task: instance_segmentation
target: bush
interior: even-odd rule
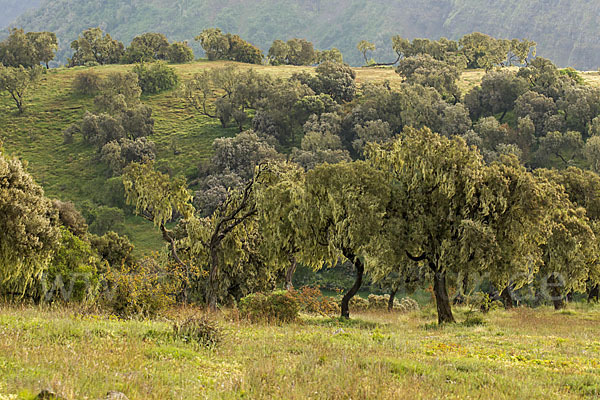
[[[353,310],[360,311],[364,311],[368,309],[370,304],[368,300],[363,298],[357,295],[353,297],[352,298],[349,303],[349,308]]]
[[[298,317],[299,307],[298,301],[286,291],[277,291],[268,294],[258,293],[251,294],[241,299],[238,304],[241,316],[253,322],[257,322],[261,321],[285,323],[294,321]]]
[[[100,256],[102,260],[108,263],[112,267],[117,269],[121,268],[123,264],[130,265],[134,265],[134,259],[133,254],[134,247],[127,237],[118,235],[117,233],[110,231],[102,236],[92,235],[89,236],[91,245],[95,252]]]
[[[86,218],[90,221],[89,230],[92,234],[102,235],[109,231],[121,228],[125,218],[123,210],[113,207],[100,206],[95,209],[91,215]]]
[[[187,342],[195,342],[204,346],[210,347],[214,347],[222,341],[222,330],[216,322],[206,318],[196,318],[192,317],[181,323],[174,323],[173,328],[174,337]]]
[[[368,296],[369,308],[374,310],[376,309],[380,310],[387,309],[389,300],[389,295],[385,296],[371,294]]]
[[[152,318],[168,307],[174,304],[173,289],[173,283],[166,279],[164,273],[153,259],[146,259],[136,265],[123,264],[120,268],[109,267],[104,276],[106,288],[102,295],[101,305],[114,314],[123,318],[139,316]]]
[[[174,69],[168,66],[163,62],[154,62],[148,68],[147,64],[139,64],[134,67],[133,70],[138,76],[138,83],[144,94],[150,93],[152,94],[175,88],[179,81]]]
[[[175,42],[170,45],[168,52],[168,56],[169,62],[174,63],[183,63],[190,62],[194,60],[194,55],[192,50],[187,43],[188,42]]]
[[[53,302],[57,301],[68,302],[81,302],[96,299],[99,281],[97,268],[100,263],[100,259],[93,251],[89,243],[78,237],[65,227],[61,227],[61,235],[60,247],[53,257],[46,270],[38,282],[36,297],[45,302]]]
[[[96,72],[92,71],[84,71],[77,74],[73,82],[73,89],[75,93],[87,95],[93,95],[97,94],[100,90],[101,84],[101,78]]]
[[[300,311],[307,313],[325,315],[334,315],[339,313],[340,307],[338,303],[333,298],[323,295],[321,291],[317,288],[305,286],[297,290],[292,289],[288,292],[298,303]]]
[[[418,311],[420,308],[419,304],[413,299],[408,297],[402,299],[398,305],[394,304],[394,309],[399,311],[404,312]]]

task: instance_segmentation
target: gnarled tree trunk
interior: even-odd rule
[[[446,283],[446,271],[438,267],[434,264],[430,262],[430,267],[433,273],[434,285],[434,292],[438,316],[438,324],[451,323],[456,323],[452,313],[450,301],[447,290]]]
[[[350,257],[346,256],[350,261],[352,261],[356,269],[356,277],[355,282],[351,289],[343,296],[341,304],[341,318],[349,318],[349,302],[356,294],[359,290],[361,286],[364,273],[364,266],[361,260],[355,256],[351,255]]]
[[[600,293],[600,285],[595,285],[589,290],[588,297],[588,302],[596,301],[597,302],[599,301]]]
[[[294,288],[293,285],[293,276],[297,267],[297,262],[294,256],[292,255],[289,257],[290,261],[290,265],[287,270],[285,280],[286,278],[286,290],[290,290]]]
[[[389,297],[388,304],[388,312],[393,312],[394,300],[398,290],[398,287],[395,287],[391,292]]]
[[[566,306],[562,293],[561,284],[559,280],[555,275],[556,274],[552,274],[548,277],[547,284],[548,282],[549,291],[555,310],[560,310],[565,308]]]
[[[213,312],[217,311],[217,292],[215,287],[215,283],[218,266],[218,258],[217,249],[213,247],[211,243],[210,253],[211,265],[210,264],[209,275],[206,287],[206,300],[210,311]]]
[[[509,286],[507,286],[501,291],[500,296],[504,304],[505,309],[512,309],[514,306],[514,302],[511,291]]]

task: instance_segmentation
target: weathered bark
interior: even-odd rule
[[[561,288],[561,284],[554,274],[552,274],[548,277],[547,284],[548,282],[549,291],[555,310],[559,310],[564,309],[566,305],[563,296]]]
[[[462,281],[462,287],[460,291],[456,295],[453,300],[452,304],[456,305],[459,304],[463,304],[465,301],[465,293],[467,293],[468,289],[468,274],[465,274]]]
[[[504,304],[505,309],[512,309],[514,306],[514,302],[510,288],[508,286],[504,288],[500,294],[500,296]]]
[[[588,302],[590,302],[594,301],[598,302],[600,297],[600,285],[595,285],[589,290],[588,297]]]
[[[456,323],[452,313],[450,301],[447,290],[446,283],[446,272],[438,267],[434,264],[430,262],[430,267],[433,273],[434,281],[434,292],[438,316],[438,324],[451,323]]]
[[[208,306],[210,311],[213,312],[217,311],[217,292],[215,286],[216,275],[218,268],[218,256],[216,247],[211,246],[210,251],[210,255],[211,263],[209,273],[206,290],[206,298]]]
[[[350,318],[349,307],[349,302],[356,294],[359,290],[361,286],[364,273],[364,266],[361,260],[355,256],[347,257],[347,258],[352,261],[356,269],[356,277],[355,282],[351,289],[343,296],[341,304],[341,318]]]
[[[388,312],[393,312],[394,300],[398,290],[398,286],[391,291],[388,302]]]
[[[297,267],[297,262],[294,256],[292,254],[289,259],[290,259],[290,265],[287,270],[286,273],[286,290],[290,290],[294,288],[293,285],[293,276]]]

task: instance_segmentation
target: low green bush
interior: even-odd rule
[[[138,316],[150,318],[157,316],[159,313],[175,303],[173,292],[174,283],[165,277],[165,273],[153,259],[146,259],[135,265],[124,264],[119,268],[108,267],[108,271],[104,274],[105,284],[105,290],[103,290],[100,304],[108,311],[122,318],[129,318]]]
[[[249,320],[253,322],[261,322],[259,321],[282,323],[291,322],[297,319],[300,307],[298,301],[291,294],[286,291],[277,291],[270,293],[253,293],[241,299],[238,304],[241,317]]]
[[[138,83],[144,94],[153,94],[172,89],[176,87],[179,82],[179,79],[174,69],[170,67],[163,62],[154,62],[150,64],[146,64],[142,63],[135,66],[132,71],[138,75]]]

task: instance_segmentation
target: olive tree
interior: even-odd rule
[[[529,231],[540,221],[532,216],[544,214],[528,208],[519,208],[519,203],[528,204],[530,193],[537,193],[535,187],[522,190],[518,185],[519,179],[511,178],[511,174],[524,174],[524,170],[509,171],[501,167],[488,168],[477,150],[471,147],[460,137],[447,138],[433,133],[426,128],[420,130],[406,129],[399,138],[388,144],[373,146],[369,153],[371,161],[380,169],[387,172],[392,188],[392,199],[387,223],[393,227],[385,230],[399,248],[395,250],[394,265],[400,265],[399,257],[426,265],[432,278],[439,323],[454,322],[447,286],[448,277],[493,271],[494,281],[506,284],[506,277],[516,265],[515,260],[527,259],[538,248],[523,240],[530,240]],[[530,208],[537,205],[533,202]]]
[[[37,66],[32,68],[27,69],[22,66],[16,67],[6,67],[0,64],[0,93],[5,92],[9,93],[20,113],[23,113],[25,108],[25,101],[30,91],[36,87],[41,77],[41,67]]]
[[[346,260],[352,263],[356,271],[355,283],[344,295],[341,304],[341,317],[349,318],[349,302],[360,289],[365,271],[372,266],[365,262],[371,240],[376,240],[381,231],[389,196],[389,187],[385,180],[384,174],[376,170],[362,160],[350,163],[328,164],[319,165],[306,174],[304,197],[294,223],[301,228],[299,234],[301,246],[297,256],[298,260],[315,269],[319,269],[325,266],[333,267],[341,260]]]

